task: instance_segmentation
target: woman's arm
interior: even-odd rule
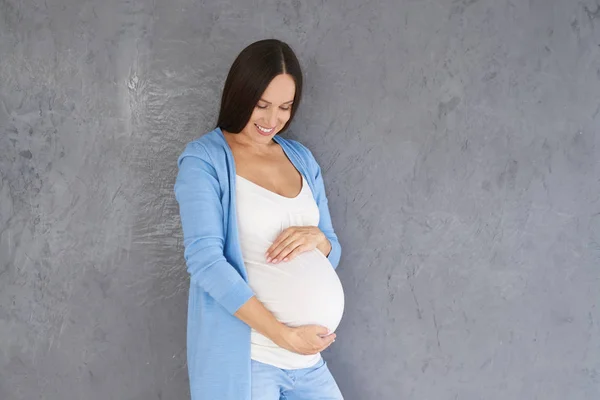
[[[325,189],[325,187],[320,166],[310,150],[305,145],[299,144],[304,148],[307,153],[310,165],[314,175],[316,192],[315,194],[316,202],[319,208],[320,216],[318,227],[325,235],[330,243],[331,249],[327,255],[327,257],[335,270],[338,266],[340,261],[342,250],[340,243],[333,227]]]
[[[284,335],[285,325],[279,322],[269,310],[254,296],[250,300],[243,305],[234,315],[258,332],[275,342],[280,341],[282,336]]]
[[[215,169],[208,161],[209,157],[202,145],[192,142],[186,148],[178,160],[179,170],[174,188],[176,198],[179,204],[184,243],[184,256],[190,276],[192,285],[198,285],[211,296],[228,311],[233,314],[253,296],[253,291],[238,272],[225,258],[223,249],[224,244],[223,209],[220,199],[220,188]]]

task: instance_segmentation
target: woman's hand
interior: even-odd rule
[[[281,261],[289,261],[296,257],[300,253],[318,248],[323,254],[327,256],[331,250],[331,244],[323,232],[316,226],[294,226],[283,230],[266,252],[267,262],[277,263]]]
[[[324,350],[334,342],[336,337],[335,333],[329,333],[329,330],[325,327],[317,325],[305,325],[295,328],[289,327],[285,327],[274,341],[277,345],[295,353],[303,355],[309,355],[316,354]]]

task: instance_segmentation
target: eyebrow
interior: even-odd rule
[[[272,103],[261,98],[259,100],[269,104],[273,104]],[[282,104],[288,104],[293,102],[293,100],[289,101]]]

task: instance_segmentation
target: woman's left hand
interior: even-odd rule
[[[323,232],[317,226],[293,226],[283,230],[280,234],[269,248],[266,253],[267,262],[277,263],[281,261],[290,261],[302,252],[308,251],[319,248],[324,255],[328,254],[331,250],[331,244]]]

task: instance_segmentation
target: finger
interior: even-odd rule
[[[278,263],[282,261],[288,261],[289,259],[289,255],[297,248],[302,245],[303,244],[301,244],[297,242],[292,242],[283,248],[279,255],[274,257],[273,261],[274,263]]]
[[[294,259],[297,255],[310,249],[310,248],[311,247],[306,244],[301,244],[295,248],[286,256],[284,255],[281,259],[281,261],[288,262]]]
[[[338,334],[333,333],[328,334],[330,335],[320,336],[320,337],[322,340],[327,341],[332,341],[336,339],[337,335]]]
[[[334,341],[336,341],[335,340],[337,336],[335,333],[331,333],[330,335],[319,337],[320,341],[321,341],[321,345],[325,345]]]
[[[282,248],[292,240],[294,240],[294,236],[293,236],[295,232],[289,228],[283,231],[280,235],[273,243],[269,248],[265,254],[267,258],[273,258],[280,252]]]
[[[271,252],[274,249],[284,240],[290,235],[293,233],[293,227],[289,227],[280,232],[280,233],[269,248],[267,252]]]
[[[273,242],[269,247],[265,253],[265,257],[269,258],[270,255],[272,259],[272,257],[274,250],[278,247],[280,243],[288,237],[290,233],[286,230],[285,230],[280,233],[280,234]]]
[[[303,244],[296,235],[292,235],[282,242],[280,243],[278,247],[274,249],[271,253],[270,257],[273,261],[278,260],[279,261],[286,255],[290,252],[297,246]],[[288,247],[293,246],[290,250]]]
[[[315,325],[316,333],[318,336],[323,337],[327,336],[333,333],[333,332],[328,329],[327,327],[318,325]]]
[[[323,345],[329,345],[335,341],[337,336],[335,333],[333,333],[327,336],[322,338],[323,342]]]
[[[283,258],[282,257],[282,261],[289,261],[293,260],[296,256],[302,252],[306,251],[308,246],[304,245],[302,245],[295,248],[289,255]]]
[[[335,341],[335,337],[331,338],[333,339],[328,339],[326,343],[323,347],[321,351],[322,351],[333,344]],[[332,336],[335,336],[335,334],[331,334],[333,335],[328,336],[328,338]]]
[[[334,343],[332,342],[328,344],[321,349],[320,348],[319,352],[323,352],[324,351]]]
[[[311,343],[313,347],[314,347],[316,351],[321,351],[335,341],[335,334],[332,334],[328,336],[323,338],[318,336],[316,341]]]

